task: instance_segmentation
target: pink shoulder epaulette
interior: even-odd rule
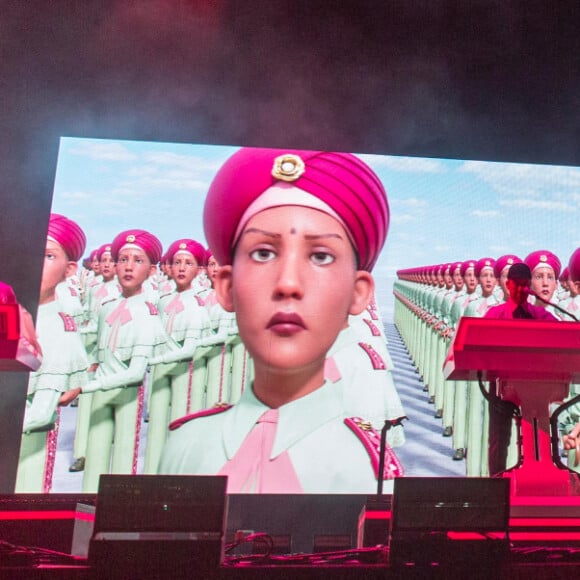
[[[70,293],[72,297],[77,297],[78,295],[77,291],[74,288],[70,287],[69,286]]]
[[[152,315],[158,315],[158,310],[156,306],[152,303],[148,301],[145,302],[149,309],[149,313]]]
[[[382,358],[370,344],[362,342],[359,342],[359,345],[368,355],[374,370],[386,370],[387,366]]]
[[[77,326],[73,318],[69,315],[63,312],[59,312],[59,314],[63,321],[64,327],[65,332],[76,332],[77,330]]]
[[[381,336],[381,333],[379,328],[375,325],[373,321],[368,319],[364,318],[364,322],[366,323],[370,330],[373,336],[377,337]]]
[[[362,443],[368,453],[376,479],[378,480],[379,471],[380,449],[380,433],[371,426],[370,422],[365,421],[358,417],[346,418],[344,422]],[[385,451],[385,460],[383,474],[383,480],[392,479],[405,475],[403,467],[392,448],[387,443]]]
[[[205,305],[205,301],[198,295],[195,295],[195,298],[199,306],[203,306]]]
[[[371,315],[372,320],[379,320],[378,312],[377,311],[376,305],[374,302],[368,305],[366,311]]]
[[[228,410],[234,406],[230,404],[228,404],[202,410],[185,416],[181,418],[177,419],[170,423],[169,428],[171,430],[175,430],[179,428],[186,423],[192,420],[196,419],[210,416],[218,414]]]

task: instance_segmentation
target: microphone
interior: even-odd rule
[[[537,299],[546,304],[551,306],[565,315],[570,317],[576,321],[576,322],[580,322],[580,321],[576,316],[560,306],[549,301],[545,299],[539,295],[530,288],[526,286],[522,289],[528,296],[532,296]]]
[[[540,296],[528,286],[526,286],[522,287],[522,289],[525,294],[529,296],[532,296],[537,299],[547,304],[552,305],[554,305],[553,304],[542,297]]]

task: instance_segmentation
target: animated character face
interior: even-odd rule
[[[96,251],[91,261],[91,268],[95,274],[95,275],[99,275],[101,272],[101,268],[100,264]]]
[[[212,256],[210,256],[210,257],[207,264],[207,273],[208,277],[212,282],[212,284],[215,279],[219,268],[219,265],[216,259]]]
[[[279,374],[301,374],[306,377],[313,373],[322,373],[326,354],[341,330],[346,326],[348,314],[359,314],[367,305],[374,285],[369,273],[356,270],[355,257],[350,241],[342,225],[334,218],[318,210],[305,207],[283,206],[264,210],[251,218],[244,228],[236,248],[233,265],[220,268],[216,282],[217,297],[226,309],[236,312],[240,334],[255,363],[257,380],[260,372]]]
[[[478,284],[478,280],[475,275],[474,269],[475,268],[471,267],[467,269],[463,277],[466,288],[468,293],[472,293],[476,288]]]
[[[145,252],[139,248],[126,246],[119,251],[117,263],[117,274],[119,282],[123,289],[122,293],[124,297],[128,298],[141,292],[142,285],[149,276],[154,268]]]
[[[486,297],[491,295],[496,285],[497,279],[496,281],[495,275],[492,269],[488,268],[484,268],[481,272],[479,278],[479,283],[482,289],[482,295]]]
[[[453,272],[453,282],[457,291],[460,291],[463,287],[464,283],[462,275],[461,277],[460,267],[457,267]]]
[[[450,268],[446,268],[444,272],[444,282],[445,286],[449,291],[453,286],[453,279]]]
[[[180,292],[184,291],[190,288],[193,280],[197,275],[199,271],[199,266],[196,260],[190,252],[185,252],[177,252],[173,257],[171,267],[171,274],[176,284],[177,290]]]
[[[509,293],[507,286],[508,275],[510,266],[509,265],[505,267],[502,269],[498,282],[502,290],[503,290],[504,296],[507,296]]]
[[[107,282],[113,279],[115,275],[115,263],[109,251],[102,254],[100,262],[100,271],[104,281]]]
[[[75,267],[75,263],[70,261],[66,253],[60,244],[53,240],[47,238],[41,281],[41,303],[48,301],[54,298],[54,291],[57,285],[74,272]]]
[[[545,300],[550,301],[557,287],[557,280],[553,269],[549,266],[540,266],[535,268],[532,274],[531,289]]]

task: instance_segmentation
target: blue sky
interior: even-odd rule
[[[580,243],[580,168],[570,167],[370,155],[361,156],[383,180],[388,195],[391,215],[388,239],[374,272],[377,285],[377,298],[386,319],[392,319],[392,285],[398,269],[424,265],[513,253],[524,257],[533,250],[547,249],[557,254],[564,264]],[[143,228],[157,235],[166,248],[175,239],[190,237],[204,243],[202,212],[205,195],[214,174],[237,147],[229,147],[148,142],[61,138],[52,209],[77,221],[86,232],[89,250],[111,241],[120,231],[131,228]]]

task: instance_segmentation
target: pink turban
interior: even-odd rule
[[[552,268],[556,279],[558,279],[561,268],[561,263],[558,257],[550,251],[544,250],[539,250],[529,254],[524,261],[528,266],[532,272],[537,268],[543,266]]]
[[[488,258],[483,258],[477,261],[474,270],[475,275],[478,279],[484,269],[488,268],[494,271],[495,261],[493,258],[486,257]]]
[[[460,272],[462,277],[463,276],[464,276],[466,272],[469,268],[473,268],[475,269],[476,264],[476,260],[468,260],[461,263]]]
[[[495,264],[494,269],[495,276],[499,279],[504,268],[509,267],[513,264],[523,262],[518,256],[510,254],[502,256],[498,258]]]
[[[77,223],[62,215],[53,213],[50,216],[47,235],[61,246],[70,260],[75,262],[81,259],[86,247],[86,237],[83,231]]]
[[[580,247],[574,251],[574,252],[570,258],[568,267],[569,271],[569,281],[574,282],[580,281]]]
[[[137,246],[145,252],[152,264],[157,264],[161,258],[162,250],[161,242],[152,234],[144,230],[138,229],[131,229],[123,232],[117,235],[111,245],[111,252],[115,263],[118,259],[118,255],[121,249],[127,245]]]
[[[99,261],[100,261],[105,253],[112,253],[112,248],[111,244],[103,244],[97,251],[97,257]]]
[[[176,253],[181,252],[188,252],[193,255],[199,267],[200,266],[204,266],[206,262],[206,251],[203,245],[191,239],[181,239],[172,243],[169,247],[165,255],[167,261],[171,263]]]
[[[204,227],[209,246],[220,265],[231,264],[237,235],[250,217],[246,212],[263,193],[274,185],[295,186],[318,200],[316,207],[338,219],[345,228],[356,250],[359,268],[370,271],[374,265],[386,238],[389,222],[389,210],[385,189],[377,176],[364,162],[353,155],[344,153],[294,150],[243,148],[229,158],[217,173],[209,189],[204,208]],[[279,205],[308,205],[297,201],[293,204],[285,194],[278,204],[269,201],[268,207]]]

